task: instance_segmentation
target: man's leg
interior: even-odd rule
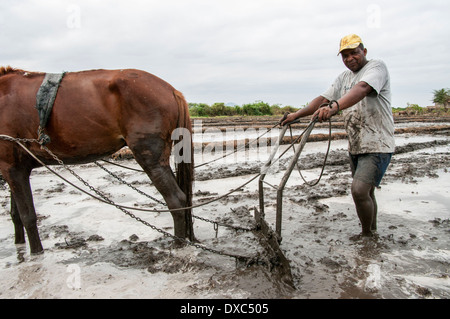
[[[375,186],[361,181],[359,179],[355,178],[352,183],[352,194],[353,198],[356,208],[358,216],[362,226],[362,236],[367,237],[373,236],[373,230],[376,230],[376,225],[377,205],[374,194]]]
[[[377,230],[377,202],[375,196],[375,188],[379,185],[384,174],[390,162],[392,154],[386,153],[387,154],[382,153],[380,154],[372,154],[350,155],[350,164],[352,172],[353,181],[352,186],[352,195],[356,207],[357,213],[362,225],[362,236],[372,236],[373,232]]]

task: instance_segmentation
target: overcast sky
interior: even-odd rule
[[[136,68],[145,70],[162,78],[184,93],[188,101],[210,103],[219,102],[243,104],[261,100],[274,104],[301,106],[322,93],[345,68],[337,53],[340,37],[353,32],[361,36],[368,50],[368,58],[384,59],[390,69],[394,107],[405,107],[407,103],[416,103],[422,106],[432,105],[433,89],[450,88],[450,24],[449,20],[450,0],[409,1],[383,0],[364,1],[356,0],[337,1],[249,0],[175,0],[153,1],[128,0],[114,1],[86,0],[1,0],[0,5],[0,65],[7,65],[32,71],[55,72],[104,68],[109,69]]]

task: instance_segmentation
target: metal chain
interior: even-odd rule
[[[130,212],[121,206],[115,203],[105,195],[85,181],[82,177],[77,174],[52,152],[47,147],[43,145],[36,139],[31,139],[15,138],[4,135],[0,135],[0,139],[11,141],[17,143],[42,165],[52,172],[55,172],[52,170],[29,151],[22,143],[33,142],[40,144],[42,149],[46,151],[53,159],[67,170],[83,184],[102,198],[106,202],[120,210],[130,217],[150,228],[160,233],[165,237],[169,237],[175,239],[175,240],[200,249],[224,256],[235,258],[236,261],[246,262],[248,264],[260,262],[258,255],[252,256],[246,256],[229,253],[204,246],[169,233],[153,225]]]
[[[41,146],[44,150],[50,154],[56,161],[66,169],[86,186],[109,203],[117,208],[130,217],[143,224],[162,234],[166,237],[170,237],[176,240],[203,250],[207,251],[221,255],[231,257],[241,261],[247,261],[254,260],[255,256],[252,257],[239,255],[228,253],[211,248],[189,241],[185,239],[169,233],[151,224],[130,212],[114,202],[101,192],[92,186],[88,183],[71,169],[60,159],[54,154],[45,146]]]
[[[118,176],[118,175],[111,171],[106,168],[102,165],[96,161],[95,164],[113,177],[134,190],[140,194],[166,207],[167,207],[167,204],[155,198],[150,195],[143,192],[127,182]],[[256,226],[252,228],[248,228],[237,226],[227,224],[195,215],[192,215],[193,218],[197,219],[213,224],[214,226],[217,225],[229,228],[231,228],[237,231],[241,230],[242,231],[252,231],[256,230]]]
[[[94,163],[103,170],[110,175],[122,183],[126,185],[138,193],[164,206],[168,206],[163,202],[148,194],[147,194],[140,190],[135,187],[123,179],[113,172],[107,169],[102,165],[99,162],[95,161]]]
[[[257,229],[257,226],[256,226],[252,228],[246,228],[244,227],[231,225],[216,221],[208,219],[203,217],[192,215],[192,217],[206,222],[212,223],[215,226],[213,227],[221,226],[234,229],[234,230],[239,231],[253,231]]]

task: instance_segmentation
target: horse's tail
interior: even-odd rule
[[[183,134],[183,138],[189,138],[188,144],[183,140],[183,146],[191,148],[189,150],[183,149],[183,152],[189,152],[188,156],[183,156],[183,160],[176,162],[176,179],[179,187],[184,193],[186,197],[186,207],[192,206],[192,190],[194,178],[194,153],[192,139],[192,127],[190,118],[188,105],[182,93],[174,89],[174,95],[178,105],[179,115],[177,127],[188,130],[189,135]],[[186,227],[187,231],[186,236],[189,240],[194,241],[195,239],[193,230],[192,213],[192,209],[187,209],[185,214],[186,218]]]

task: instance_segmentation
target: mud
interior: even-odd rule
[[[319,185],[312,188],[304,184],[298,173],[294,171],[284,193],[282,240],[280,246],[289,261],[295,289],[283,283],[268,262],[245,264],[227,256],[190,246],[175,248],[172,240],[124,215],[114,208],[98,203],[61,182],[42,168],[33,173],[32,183],[42,241],[46,251],[43,255],[30,256],[26,245],[14,245],[12,223],[9,216],[8,188],[1,188],[0,235],[0,298],[311,298],[450,298],[450,222],[449,137],[445,130],[431,133],[405,133],[396,135],[397,149],[380,189],[376,191],[379,212],[377,237],[367,240],[358,237],[360,229],[350,192],[351,179],[345,140],[333,142],[324,175]],[[245,153],[226,163],[218,161],[196,170],[195,203],[201,203],[237,187],[259,172],[265,159]],[[231,226],[250,228],[255,226],[253,215],[258,203],[257,182],[253,182],[224,199],[194,210],[195,215]],[[254,233],[223,226],[216,228],[210,223],[196,218],[194,225],[200,244],[223,252],[258,257],[262,260],[267,255]],[[149,205],[148,200],[107,176],[94,165],[82,165],[75,168],[90,182],[120,203],[139,206]],[[309,180],[317,178],[323,161],[326,142],[307,143],[300,160],[303,175]],[[158,197],[143,174],[117,167],[109,168],[140,189]],[[140,217],[166,231],[173,232],[171,215],[160,213],[135,213]],[[266,220],[274,228],[276,192],[268,187],[266,191]],[[292,152],[288,153],[265,179],[275,185],[280,181]],[[120,159],[118,163],[138,168],[132,159]],[[213,154],[199,159],[206,160],[214,158]]]

